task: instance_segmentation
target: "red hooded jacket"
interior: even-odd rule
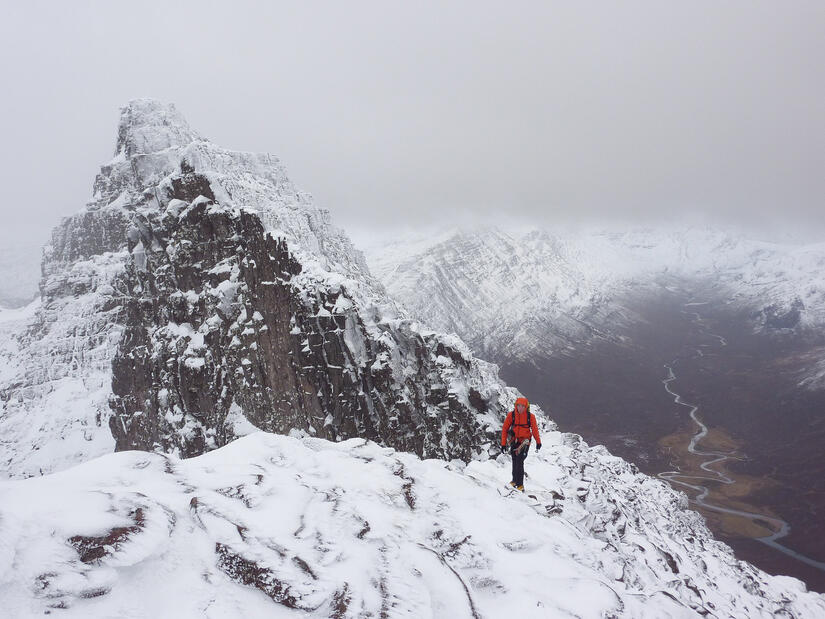
[[[502,446],[506,445],[508,431],[511,425],[514,425],[515,442],[521,442],[530,438],[531,434],[535,439],[537,444],[541,444],[541,440],[538,431],[535,414],[529,413],[529,404],[527,398],[521,397],[516,400],[516,406],[514,406],[514,410],[508,413],[503,425],[501,442]],[[516,408],[518,404],[525,404],[525,409],[524,413],[518,413]],[[529,414],[530,419],[529,424],[527,418]]]

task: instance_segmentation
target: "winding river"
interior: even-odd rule
[[[777,541],[790,533],[790,525],[784,520],[764,514],[733,509],[713,504],[706,501],[710,489],[701,482],[714,482],[734,485],[736,481],[724,473],[711,467],[731,459],[742,459],[731,453],[701,450],[698,446],[708,432],[708,428],[697,415],[699,409],[698,405],[684,401],[680,395],[672,389],[671,385],[677,378],[673,368],[677,361],[664,365],[667,371],[667,376],[662,382],[668,394],[673,396],[675,403],[690,409],[690,417],[698,428],[688,444],[688,452],[707,459],[699,467],[709,475],[688,475],[678,471],[666,471],[657,475],[671,483],[691,489],[698,494],[689,501],[708,510],[739,516],[751,520],[754,524],[772,529],[774,534],[755,539],[797,560],[825,572],[825,562],[817,561],[782,545]],[[716,339],[720,347],[727,346],[726,340],[721,336],[708,332],[708,335]],[[702,348],[715,345],[704,344],[695,349],[697,358],[704,355]],[[698,312],[686,310],[684,312],[693,314],[700,325],[704,322]],[[706,302],[687,303],[685,307],[706,305]]]

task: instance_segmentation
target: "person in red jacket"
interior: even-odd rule
[[[524,464],[531,442],[531,435],[535,438],[538,452],[542,446],[535,417],[530,411],[529,401],[522,396],[516,399],[514,410],[507,414],[502,430],[501,449],[505,453],[509,441],[512,460],[512,479],[509,485],[523,492]],[[512,434],[508,440],[508,432],[512,426]]]

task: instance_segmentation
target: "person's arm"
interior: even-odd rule
[[[509,429],[512,424],[512,412],[510,412],[505,419],[502,431],[501,441],[501,445],[505,447],[507,440],[507,433]]]
[[[532,433],[536,441],[537,446],[536,447],[537,450],[540,450],[542,445],[536,421],[536,417],[533,413],[531,416],[531,427]]]

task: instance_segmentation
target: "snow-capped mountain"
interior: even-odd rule
[[[134,451],[112,454],[64,472],[35,479],[0,483],[0,596],[5,611],[16,617],[40,616],[58,609],[64,617],[226,617],[230,616],[317,617],[651,617],[813,617],[825,615],[825,596],[807,592],[798,580],[771,576],[735,558],[726,546],[712,539],[697,513],[685,510],[685,496],[642,474],[601,447],[590,448],[573,435],[550,432],[544,435],[544,450],[529,460],[528,495],[500,496],[498,491],[510,474],[505,459],[469,462],[424,460],[358,438],[342,442],[257,433],[192,460]]]
[[[688,228],[632,229],[621,232],[598,231],[564,228],[510,232],[490,227],[444,233],[431,237],[412,236],[366,247],[371,268],[394,297],[435,328],[456,333],[485,358],[528,358],[535,353],[556,354],[585,345],[594,338],[620,339],[623,326],[639,319],[624,303],[626,296],[657,287],[663,275],[714,284],[721,301],[750,311],[758,329],[794,328],[813,329],[825,324],[825,244],[801,245],[769,243],[715,228],[693,226]]]
[[[368,270],[362,256],[308,195],[295,190],[275,156],[224,150],[196,134],[172,105],[137,99],[122,109],[115,155],[95,179],[93,198],[83,209],[56,228],[44,254],[41,304],[22,328],[7,321],[13,334],[0,340],[0,471],[16,478],[51,471],[118,449],[157,449],[190,457],[230,442],[245,422],[277,433],[298,429],[335,440],[359,436],[427,456],[470,458],[483,452],[513,394],[496,376],[494,367],[473,358],[460,339],[434,334],[400,312]]]

